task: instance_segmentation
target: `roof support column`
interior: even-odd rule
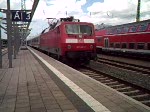
[[[12,53],[13,51],[12,46],[12,42],[11,29],[11,23],[10,14],[11,16],[10,9],[10,0],[7,0],[7,32],[8,46],[8,54],[9,64],[9,68],[12,68]]]

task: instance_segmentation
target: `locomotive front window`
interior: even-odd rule
[[[82,34],[91,35],[92,33],[92,27],[87,25],[75,25],[70,24],[66,25],[66,30],[67,34]]]

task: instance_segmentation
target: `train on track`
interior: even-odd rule
[[[95,30],[96,40],[97,52],[100,53],[110,54],[121,55],[135,56],[144,57],[150,57],[150,18],[149,20],[139,21],[141,22],[136,22],[125,24],[113,26],[106,27],[99,29]]]
[[[70,60],[81,63],[87,64],[92,60],[96,59],[97,55],[96,52],[96,48],[95,35],[94,26],[92,23],[84,22],[80,22],[80,20],[78,19],[74,19],[74,17],[70,16],[72,17],[62,18],[61,18],[52,22],[50,24],[48,28],[44,29],[40,35],[32,39],[28,40],[28,45],[32,46],[45,52],[59,60],[63,61]]]

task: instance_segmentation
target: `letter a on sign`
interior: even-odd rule
[[[17,11],[12,11],[12,21],[21,21],[21,12]]]
[[[17,11],[14,18],[15,19],[20,19],[19,13]]]

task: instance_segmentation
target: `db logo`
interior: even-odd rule
[[[84,40],[82,39],[78,39],[78,43],[84,43]]]

